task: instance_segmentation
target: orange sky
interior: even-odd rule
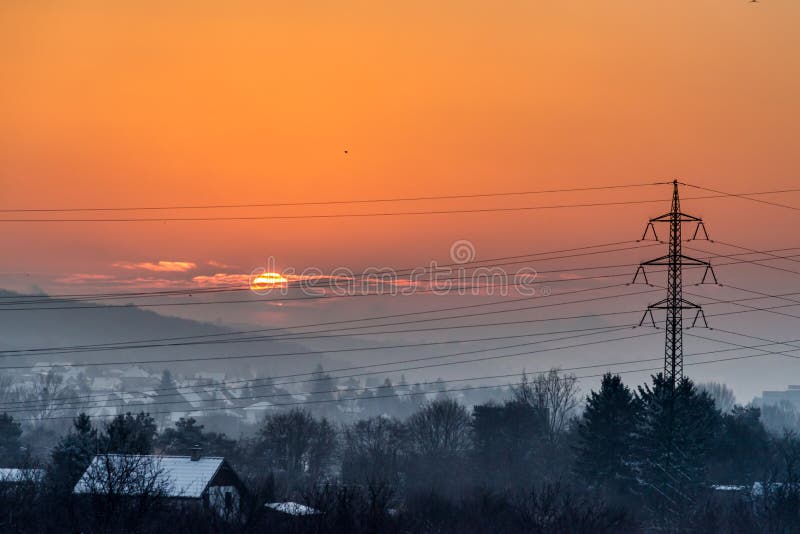
[[[800,33],[800,3],[793,0],[664,2],[618,1],[265,2],[261,1],[7,1],[0,3],[0,208],[293,201],[501,191],[648,181],[675,177],[736,192],[796,186],[800,159]],[[30,272],[44,288],[55,274],[119,275],[117,264],[167,261],[205,264],[205,275],[226,269],[208,266],[210,260],[248,272],[273,254],[282,266],[413,265],[445,257],[453,239],[471,239],[485,257],[637,237],[645,218],[668,210],[668,189],[642,189],[605,194],[566,194],[459,202],[379,205],[382,210],[530,205],[663,197],[664,205],[457,216],[246,222],[105,224],[3,224],[0,228],[0,272]],[[693,204],[717,231],[750,245],[784,244],[793,234],[794,215],[731,199]],[[323,208],[288,208],[270,213],[319,213]]]

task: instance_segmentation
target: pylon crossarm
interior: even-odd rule
[[[678,302],[678,306],[677,307],[681,309],[701,309],[701,306],[690,301],[684,299],[680,299]]]
[[[698,308],[694,319],[692,323],[692,327],[695,327],[698,322],[698,320],[702,319],[703,327],[708,328],[708,325],[706,317],[702,309],[703,308]]]
[[[642,236],[641,241],[643,241],[647,240],[648,231],[652,231],[653,236],[652,240],[657,241],[659,241],[658,237],[656,233],[655,226],[651,223],[653,222],[648,222],[648,223]]]
[[[699,240],[709,240],[709,237],[706,228],[702,220],[698,222],[691,240],[698,240],[698,233],[702,230],[703,237]]]
[[[644,283],[650,286],[647,276],[646,272],[643,266],[641,264],[637,269],[637,270],[631,284],[636,284],[639,276],[640,271],[641,272],[644,279]]]
[[[654,328],[658,328],[655,322],[654,317],[650,308],[648,308],[643,314],[643,315],[638,326],[642,327],[644,323],[648,316],[651,322],[651,323]]]
[[[702,222],[702,219],[688,214],[682,213],[678,213],[676,217],[677,222]],[[673,213],[670,212],[651,219],[649,221],[650,223],[657,222],[673,222]]]
[[[700,283],[705,285],[707,277],[710,273],[712,280],[713,278],[713,284],[717,285],[718,281],[713,268],[710,263],[706,265],[706,268],[703,277]]]
[[[697,265],[709,265],[709,262],[688,256],[682,254],[679,256],[682,265],[690,265],[688,266]]]
[[[640,267],[642,265],[668,265],[669,260],[669,256],[664,256],[656,258],[640,263]]]

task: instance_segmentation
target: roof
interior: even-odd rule
[[[128,367],[121,375],[122,377],[127,378],[149,378],[151,377],[150,373],[139,367]]]
[[[318,510],[305,505],[293,502],[278,502],[274,503],[266,503],[264,506],[275,511],[295,516],[307,516],[321,514]]]
[[[39,481],[43,479],[45,473],[43,469],[23,468],[0,468],[0,482],[16,482]]]
[[[134,466],[146,477],[150,474],[155,474],[168,497],[199,498],[224,463],[224,457],[203,457],[196,461],[192,461],[190,456],[125,455],[101,455],[94,458],[84,474],[74,488],[74,493],[79,494],[93,493],[102,488],[91,481],[99,479],[101,484],[110,478],[114,480],[114,469],[126,466]],[[132,495],[140,493],[135,484],[128,483],[126,487],[113,489],[117,492]],[[106,474],[110,466],[111,478]]]
[[[275,405],[267,401],[262,401],[247,406],[243,410],[263,410],[271,408]]]

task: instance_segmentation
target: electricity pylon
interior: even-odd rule
[[[711,278],[714,284],[718,283],[711,263],[682,254],[682,223],[687,222],[697,223],[691,240],[700,239],[708,240],[708,234],[702,219],[681,212],[678,185],[678,181],[674,179],[672,202],[670,212],[649,220],[641,240],[648,240],[648,234],[652,232],[652,240],[659,241],[654,223],[669,223],[669,231],[668,254],[642,263],[638,267],[633,280],[636,284],[640,275],[649,284],[645,266],[667,266],[667,297],[649,306],[640,321],[641,327],[649,317],[652,326],[657,327],[652,310],[666,310],[665,326],[666,334],[665,346],[664,375],[674,388],[683,377],[683,310],[691,310],[695,312],[692,322],[694,328],[701,320],[703,326],[708,326],[703,310],[700,306],[683,298],[682,268],[686,266],[691,267],[705,267],[701,285]]]

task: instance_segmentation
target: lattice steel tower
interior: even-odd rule
[[[655,328],[656,326],[653,310],[666,310],[665,325],[666,334],[665,347],[664,374],[667,379],[671,380],[673,387],[683,378],[683,310],[695,310],[692,327],[702,320],[703,325],[708,326],[702,307],[683,298],[682,270],[684,266],[705,268],[701,283],[705,283],[709,275],[716,285],[717,279],[710,263],[684,255],[682,251],[682,222],[696,222],[696,227],[692,239],[698,239],[698,233],[702,235],[701,239],[708,240],[708,235],[702,219],[681,212],[678,185],[678,181],[674,179],[671,209],[669,213],[650,219],[641,240],[648,240],[648,233],[652,232],[653,240],[658,240],[654,223],[669,223],[669,231],[668,254],[642,263],[638,267],[632,283],[636,283],[641,273],[645,283],[649,284],[645,266],[667,266],[667,294],[665,298],[649,306],[639,323],[640,327],[648,317]]]

